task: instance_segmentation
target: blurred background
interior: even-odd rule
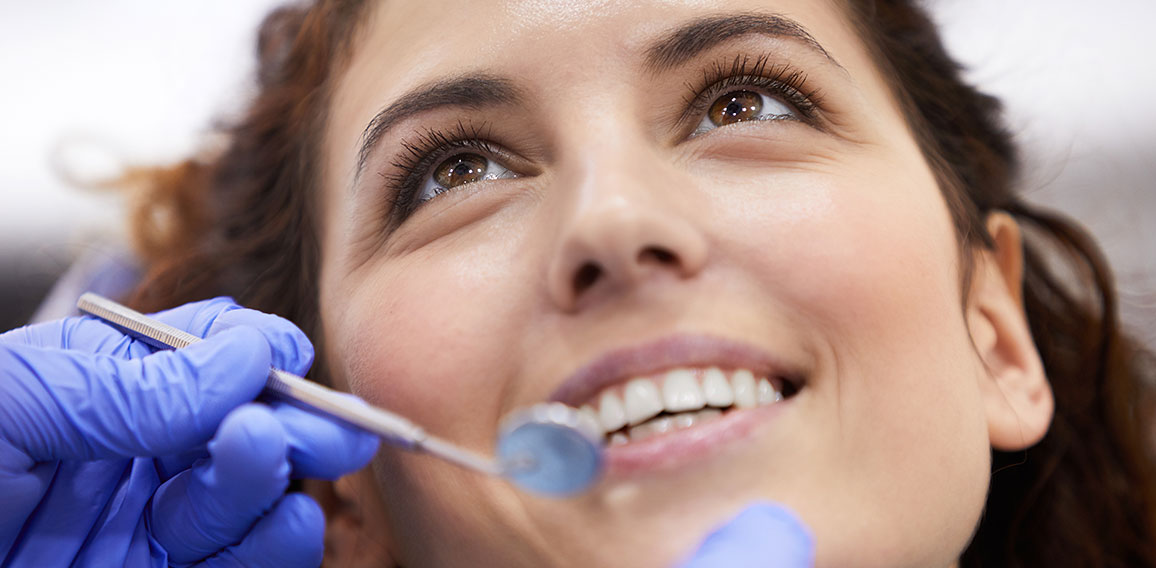
[[[42,2],[0,2],[0,305],[0,331],[23,324],[58,277],[77,257],[123,241],[122,201],[115,194],[78,188],[62,171],[90,181],[113,175],[126,164],[171,163],[211,143],[211,125],[239,112],[249,95],[256,25],[280,0],[203,0],[196,2],[156,2],[152,0],[57,0]],[[1088,225],[1106,250],[1117,273],[1125,319],[1148,344],[1156,346],[1156,112],[1156,68],[1149,57],[1156,52],[1156,36],[1148,27],[1156,18],[1156,1],[1106,0],[1093,4],[1068,0],[928,0],[951,51],[968,67],[969,78],[1006,101],[1009,121],[1027,156],[1024,185],[1030,199],[1070,213]]]

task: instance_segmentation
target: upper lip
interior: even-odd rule
[[[799,387],[802,375],[801,371],[768,352],[743,342],[706,335],[681,334],[666,337],[629,347],[611,350],[576,370],[551,396],[550,400],[576,407],[589,401],[600,391],[611,385],[624,382],[636,376],[651,375],[670,369],[684,367],[715,367],[751,370],[757,376],[778,377]]]

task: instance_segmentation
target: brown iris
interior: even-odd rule
[[[762,109],[762,100],[759,94],[749,91],[735,91],[726,94],[716,100],[711,106],[708,113],[709,120],[716,126],[720,126],[757,118]]]
[[[448,189],[465,184],[482,180],[487,172],[487,159],[477,154],[466,153],[454,156],[442,162],[433,172],[434,181],[440,186]]]

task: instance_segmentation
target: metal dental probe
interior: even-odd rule
[[[488,475],[505,477],[525,489],[551,496],[573,495],[588,489],[599,477],[602,469],[601,432],[596,424],[573,408],[557,403],[544,403],[514,412],[504,420],[499,432],[496,459],[486,457],[429,434],[405,418],[385,410],[367,405],[352,404],[338,392],[279,369],[271,368],[265,387],[267,391],[378,435],[387,443],[408,450],[426,453]],[[164,349],[179,349],[203,340],[199,337],[151,318],[118,303],[93,293],[85,293],[77,301],[78,308],[153,346]]]

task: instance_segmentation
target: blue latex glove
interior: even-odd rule
[[[21,328],[0,336],[0,564],[19,566],[317,566],[321,560],[324,519],[318,505],[305,495],[284,493],[291,477],[335,478],[365,466],[377,448],[376,437],[288,406],[250,403],[263,388],[270,365],[303,375],[312,363],[313,348],[301,332],[284,319],[237,307],[231,300],[221,298],[186,305],[157,315],[159,320],[207,339],[179,351],[156,351],[92,317],[72,318]]]
[[[747,507],[736,517],[709,535],[690,560],[679,568],[809,568],[814,564],[814,546],[813,539],[808,530],[790,511],[781,506],[767,503],[759,503]]]

